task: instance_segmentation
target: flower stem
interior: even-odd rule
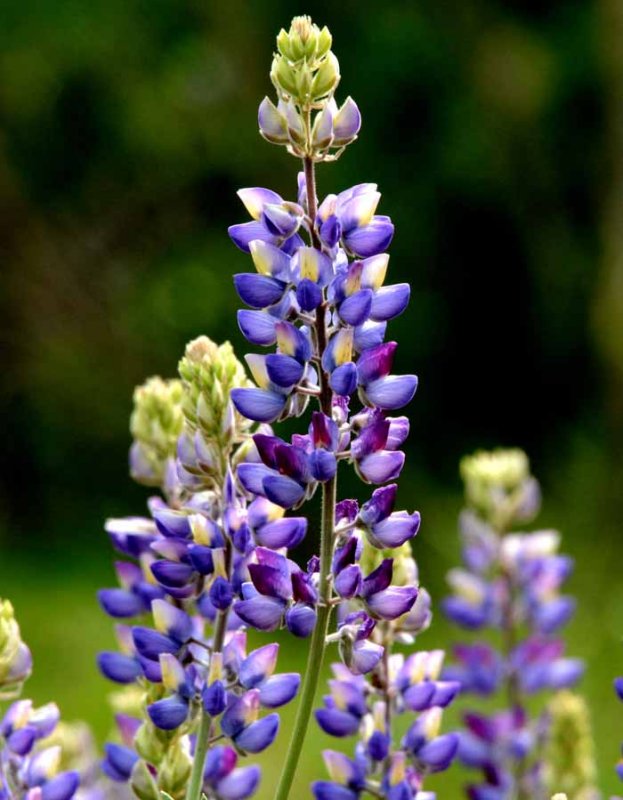
[[[296,773],[313,707],[321,672],[331,611],[330,600],[331,585],[329,580],[331,566],[333,521],[335,512],[336,482],[334,478],[323,485],[323,500],[320,561],[320,601],[318,607],[316,624],[312,635],[294,728],[291,734],[289,747],[274,800],[287,800]]]
[[[212,718],[202,708],[200,725],[196,742],[191,775],[186,794],[186,800],[200,800],[202,794],[203,778],[206,757],[212,735]],[[218,612],[214,634],[212,652],[221,652],[223,645],[227,626],[228,610]]]
[[[320,549],[319,599],[316,624],[312,635],[296,718],[286,758],[275,796],[275,800],[287,800],[296,773],[313,707],[322,667],[331,612],[331,565],[334,534],[337,484],[335,477],[322,485],[322,504]],[[308,212],[312,222],[311,239],[313,246],[320,248],[320,243],[313,227],[317,209],[314,166],[312,158],[304,158],[304,168],[306,183]],[[320,359],[327,345],[327,335],[325,319],[326,306],[323,302],[316,312],[315,327],[317,348]],[[330,417],[332,412],[332,393],[326,373],[320,367],[320,391],[319,404],[324,414]]]

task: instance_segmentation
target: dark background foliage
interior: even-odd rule
[[[257,136],[256,107],[270,88],[268,70],[275,33],[295,13],[309,13],[332,30],[343,77],[338,96],[354,95],[365,117],[361,138],[336,165],[319,170],[320,194],[363,181],[377,180],[397,231],[391,251],[392,278],[413,284],[410,310],[392,326],[401,365],[420,374],[420,389],[411,410],[412,433],[401,495],[403,504],[420,508],[425,523],[415,548],[424,581],[440,599],[444,572],[459,557],[454,522],[461,503],[456,463],[464,451],[503,443],[526,448],[545,487],[544,525],[560,527],[578,568],[571,588],[579,595],[579,611],[570,633],[571,649],[590,662],[585,688],[594,710],[603,787],[615,786],[612,768],[623,733],[623,710],[612,701],[611,678],[623,670],[623,600],[617,544],[623,503],[622,478],[623,354],[623,10],[618,0],[463,0],[456,2],[315,3],[307,8],[276,0],[212,2],[195,0],[26,0],[0,5],[0,324],[3,366],[1,380],[0,594],[12,596],[35,652],[38,672],[30,687],[39,701],[55,695],[69,716],[85,715],[103,736],[108,725],[104,683],[94,673],[93,654],[110,639],[110,625],[99,613],[92,593],[111,578],[111,554],[100,523],[109,514],[141,513],[146,494],[126,478],[127,427],[133,386],[151,374],[173,375],[186,341],[201,333],[231,339],[240,355],[246,348],[236,327],[232,273],[249,269],[249,261],[230,244],[225,228],[246,215],[234,192],[243,185],[264,185],[293,196],[297,164]],[[428,647],[450,642],[451,632],[440,619],[421,644]],[[316,769],[315,752],[328,741],[314,734],[300,787]],[[439,790],[460,784],[456,772],[438,781]]]

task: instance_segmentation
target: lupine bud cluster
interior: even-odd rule
[[[574,685],[582,675],[584,665],[578,659],[566,658],[559,631],[570,618],[575,606],[573,599],[560,593],[561,587],[573,568],[570,558],[558,554],[560,535],[552,530],[517,534],[511,529],[528,521],[536,514],[540,500],[539,486],[530,474],[527,458],[520,450],[480,453],[465,459],[460,467],[466,488],[467,507],[460,519],[463,565],[447,575],[453,593],[442,605],[447,616],[459,626],[472,631],[495,631],[498,645],[480,639],[454,647],[454,663],[446,669],[445,676],[461,682],[463,691],[487,696],[504,691],[506,708],[489,716],[473,712],[465,714],[466,733],[462,734],[459,757],[466,765],[483,769],[484,783],[470,788],[470,796],[478,800],[540,797],[543,793],[543,776],[538,751],[548,736],[547,714],[531,720],[525,706],[525,697],[544,690],[556,690]]]
[[[31,700],[19,699],[12,703],[0,721],[0,800],[71,800],[76,794],[80,778],[76,771],[63,769],[62,761],[63,752],[60,745],[51,739],[57,728],[60,716],[58,708],[53,702],[35,709]],[[22,641],[11,603],[7,600],[0,599],[0,701],[19,697],[24,681],[31,675],[32,661],[29,649]]]
[[[183,417],[181,408],[182,384],[177,380],[164,381],[158,377],[152,377],[141,386],[137,387],[134,394],[134,407],[130,422],[130,429],[134,441],[131,449],[129,458],[131,475],[136,481],[144,485],[159,487],[174,479],[174,458],[178,439],[182,429]]]
[[[258,114],[260,133],[268,142],[286,146],[289,152],[296,157],[309,157],[315,162],[333,160],[339,157],[345,147],[356,139],[361,125],[360,112],[350,96],[339,108],[334,98],[334,94],[340,80],[339,62],[331,50],[332,37],[326,26],[321,30],[306,15],[294,18],[288,32],[282,29],[277,38],[277,51],[273,60],[270,76],[279,100],[276,106],[267,96],[261,103]]]
[[[598,800],[599,795],[595,788],[596,770],[593,741],[589,713],[586,703],[582,697],[564,689],[553,696],[547,707],[549,731],[545,755],[544,778],[549,791],[563,789],[569,800]]]
[[[14,610],[10,601],[0,598],[0,700],[8,700],[20,695],[24,681],[30,676],[32,669],[32,659],[30,651],[21,638],[20,629],[14,615]]]

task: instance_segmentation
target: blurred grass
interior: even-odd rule
[[[38,702],[56,699],[66,719],[87,719],[102,742],[111,729],[111,718],[106,699],[110,686],[97,672],[94,662],[98,650],[113,646],[112,623],[99,611],[94,594],[98,587],[112,584],[112,553],[97,521],[90,519],[74,531],[70,546],[33,549],[23,546],[4,554],[0,567],[0,587],[15,603],[24,636],[33,650],[36,669],[26,691]],[[623,712],[612,691],[612,680],[623,668],[621,633],[623,614],[623,585],[610,579],[619,562],[615,527],[605,514],[604,491],[608,484],[603,457],[589,443],[578,441],[571,457],[562,462],[556,481],[545,487],[545,503],[540,522],[543,527],[558,527],[567,537],[562,548],[576,560],[576,571],[568,590],[579,598],[578,611],[567,632],[568,652],[586,659],[588,672],[580,687],[591,707],[597,747],[600,787],[607,794],[615,791],[617,784],[613,766],[619,754]],[[462,501],[458,491],[442,492],[426,476],[407,470],[402,491],[403,502],[419,507],[425,520],[414,548],[420,566],[422,583],[428,586],[436,603],[444,595],[444,574],[460,557],[455,522]],[[319,756],[322,748],[352,748],[352,743],[332,740],[311,723],[295,791],[305,797],[309,782],[324,775]],[[294,703],[282,712],[282,725],[277,744],[257,760],[265,769],[259,800],[268,800],[275,785],[296,707]],[[441,616],[436,614],[432,628],[418,639],[419,648],[448,647],[458,634]],[[470,774],[455,765],[449,772],[431,779],[430,784],[443,797],[456,797]],[[304,670],[305,645],[281,634],[280,670]],[[446,715],[443,727],[447,730],[458,724],[460,711],[470,706],[470,699],[461,699]],[[24,546],[28,542],[28,531],[22,531]],[[256,633],[252,641],[267,641]]]

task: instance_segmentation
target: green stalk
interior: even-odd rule
[[[284,765],[275,796],[275,800],[287,800],[289,795],[299,762],[312,712],[322,667],[331,612],[331,568],[337,483],[334,478],[322,485],[322,507],[320,541],[320,560],[319,599],[316,624],[312,635],[297,713]],[[313,229],[317,209],[314,164],[308,156],[304,161],[309,216],[312,224],[311,240],[314,246],[320,249],[320,244]],[[325,303],[316,312],[315,329],[318,353],[321,358],[327,343],[327,334],[325,324]],[[320,368],[320,405],[323,413],[330,417],[332,412],[332,394],[327,375]]]
[[[201,800],[203,781],[203,776],[208,748],[210,743],[213,720],[202,708],[200,725],[197,737],[191,775],[186,794],[186,800]],[[228,609],[218,613],[215,628],[212,652],[221,652],[227,628]]]

